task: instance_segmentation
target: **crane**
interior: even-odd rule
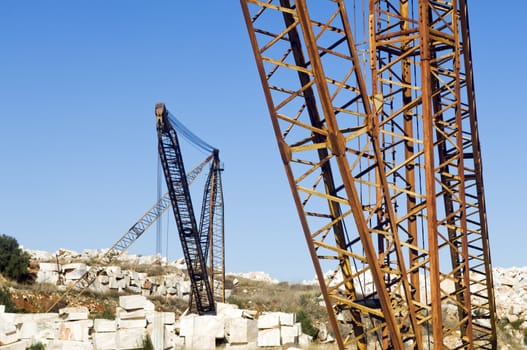
[[[211,164],[205,185],[199,230],[200,242],[205,258],[209,257],[209,267],[210,285],[214,295],[214,299],[221,302],[225,302],[225,272],[223,206],[223,193],[221,175],[222,171],[218,149],[204,147],[212,152],[208,157],[186,174],[186,181],[189,187],[207,165]],[[119,257],[155,222],[163,215],[171,204],[169,192],[167,192],[138,220],[95,262],[91,265],[81,277],[68,287],[64,293],[49,307],[48,311],[52,310],[63,300],[75,292],[74,298],[69,303],[74,303],[93,283],[103,268]],[[195,140],[198,138],[175,119],[176,127],[181,131],[183,135],[191,140]],[[206,145],[201,140],[197,144]]]
[[[175,218],[181,244],[191,284],[192,298],[195,302],[197,311],[200,315],[209,314],[215,314],[216,310],[214,296],[214,282],[208,278],[214,275],[214,266],[212,266],[212,272],[208,272],[206,258],[209,253],[211,240],[215,236],[214,231],[220,231],[223,237],[223,224],[218,224],[218,217],[223,223],[223,197],[221,190],[219,151],[188,131],[175,118],[171,118],[164,104],[159,102],[155,107],[156,123],[158,138],[158,150]],[[213,154],[212,168],[209,174],[203,200],[200,225],[197,224],[188,184],[186,179],[183,160],[177,133],[174,125],[199,147]]]
[[[208,256],[208,266],[209,276],[214,295],[215,300],[221,302],[225,302],[225,272],[224,227],[224,209],[222,180],[221,173],[223,170],[219,157],[219,151],[214,149],[211,156],[212,160],[204,188],[203,199],[201,211],[199,232],[204,240],[203,253],[206,260]]]
[[[164,214],[170,205],[170,198],[167,191],[150,209],[125,232],[96,262],[91,265],[82,276],[66,289],[66,291],[47,309],[50,313],[61,301],[65,299],[75,291],[75,297],[69,302],[73,303],[93,284],[103,267],[107,266],[113,261],[123,254],[136,240],[140,238],[145,231]],[[212,160],[213,156],[210,155],[185,175],[189,184],[191,184],[203,170],[208,163]]]
[[[303,231],[339,349],[351,348],[414,349],[496,349],[496,315],[473,78],[467,0],[374,0],[354,2],[349,14],[344,0],[240,0],[243,14],[279,150]]]

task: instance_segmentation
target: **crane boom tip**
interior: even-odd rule
[[[155,106],[155,112],[156,116],[161,116],[165,114],[166,112],[166,108],[164,103],[157,103]]]

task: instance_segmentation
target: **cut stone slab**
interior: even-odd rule
[[[158,325],[150,324],[147,328],[147,332],[149,335],[155,350],[174,349],[175,344],[177,335],[175,335],[173,327],[166,325]]]
[[[185,343],[185,339],[186,338],[175,335],[174,335],[173,339],[173,343],[174,349],[180,350],[178,349],[184,349]]]
[[[95,350],[112,350],[117,349],[116,334],[116,332],[110,332],[106,333],[95,333],[92,335],[93,339],[93,343]]]
[[[123,350],[132,349],[136,349],[143,348],[143,342],[146,336],[146,329],[124,329],[117,332],[117,349]]]
[[[183,337],[189,337],[193,335],[194,327],[194,317],[198,317],[194,315],[190,315],[190,316],[181,317],[179,320],[179,335]]]
[[[185,349],[200,350],[212,350],[216,349],[216,339],[214,336],[194,335],[195,336],[185,337]]]
[[[119,284],[115,276],[109,276],[109,288],[112,289],[117,289],[119,288]]]
[[[311,344],[313,340],[313,337],[309,336],[310,335],[304,334],[302,333],[299,337],[298,344],[300,345],[307,346]]]
[[[3,326],[7,327],[9,326],[13,326],[17,323],[15,321],[17,317],[17,314],[13,313],[0,313],[0,332],[3,328]]]
[[[53,340],[46,345],[46,350],[92,350],[93,348],[92,344],[89,342],[83,342],[64,340]]]
[[[171,312],[162,312],[148,311],[146,317],[147,321],[149,324],[160,325],[174,325],[175,323],[175,313]]]
[[[225,317],[226,319],[233,318],[241,318],[243,315],[243,310],[239,309],[237,305],[221,303],[217,303],[217,315],[221,315]]]
[[[279,313],[265,313],[261,315],[260,315],[258,319],[258,328],[261,329],[266,329],[275,328],[280,326],[280,317]]]
[[[117,308],[116,311],[116,317],[122,320],[135,319],[143,319],[146,317],[146,313],[145,309],[137,309],[129,311],[126,310],[122,308]]]
[[[66,340],[84,342],[89,342],[89,329],[93,327],[93,320],[82,320],[84,321],[62,322],[59,327],[58,340]]]
[[[155,304],[149,300],[147,299],[145,302],[144,309],[147,311],[155,311]]]
[[[15,314],[14,323],[20,325],[19,336],[23,339],[53,339],[57,336],[60,323],[65,321],[59,317],[57,313],[44,313],[40,314]],[[35,323],[37,328],[35,331]],[[0,319],[2,318],[0,314]]]
[[[67,280],[74,280],[74,281],[78,280],[86,273],[87,269],[85,268],[83,269],[76,269],[70,272],[68,272],[64,274],[64,278]]]
[[[86,271],[87,267],[88,266],[84,263],[69,263],[71,264],[66,264],[62,265],[62,270],[66,272],[66,273],[69,272],[76,270],[82,270]]]
[[[281,326],[294,326],[294,325],[296,321],[295,316],[297,316],[293,313],[291,313],[279,312],[278,314]]]
[[[162,314],[163,324],[167,325],[171,325],[175,324],[175,313],[173,312],[163,312]]]
[[[112,332],[116,332],[117,328],[117,324],[115,320],[101,319],[95,319],[94,322],[94,328],[95,332],[100,333]]]
[[[6,345],[17,342],[20,340],[15,329],[15,332],[6,334],[7,333],[0,332],[0,345]]]
[[[118,278],[122,278],[122,272],[121,267],[117,266],[107,266],[105,269],[107,275],[110,276],[114,276]]]
[[[199,316],[194,318],[194,335],[203,336],[213,336],[216,338],[221,339],[225,337],[225,323],[223,317],[219,316],[211,315],[205,315],[203,316]]]
[[[257,349],[257,343],[255,342],[251,342],[253,343],[239,344],[235,344],[227,343],[225,347],[225,349],[236,350],[253,350]]]
[[[225,338],[225,325],[224,318],[220,316],[208,315],[201,316],[193,315],[188,315],[190,316],[181,317],[179,327],[179,335],[184,337],[203,336],[213,336],[216,338]]]
[[[142,318],[144,319],[134,319],[120,320],[122,319],[117,320],[117,323],[118,329],[130,329],[141,328],[145,328],[147,324],[146,319]]]
[[[281,345],[281,341],[280,328],[272,328],[270,329],[263,329],[259,330],[258,334],[257,345],[262,347],[269,346],[279,346]]]
[[[131,284],[129,284],[126,289],[127,290],[130,292],[135,293],[141,293],[141,288],[133,285]]]
[[[290,343],[297,344],[298,344],[298,338],[301,333],[301,326],[302,325],[299,324],[292,326],[281,326],[280,328],[282,344]]]
[[[20,340],[19,336],[18,336],[16,327],[12,324],[4,322],[0,319],[0,345],[5,345],[9,344],[14,343]]]
[[[58,272],[50,271],[40,271],[37,273],[37,277],[35,281],[37,283],[46,283],[57,284],[59,277],[59,276]]]
[[[20,338],[23,339],[31,339],[35,338],[38,334],[38,327],[36,322],[28,320],[28,321],[22,323],[20,327],[19,334]]]
[[[24,350],[32,344],[29,341],[25,340],[20,340],[22,341],[17,341],[17,342],[6,345],[0,346],[0,349],[3,350]]]
[[[164,332],[165,332],[164,326],[160,327],[161,326],[151,327],[153,325],[150,325],[147,329],[147,331],[154,346],[154,350],[162,350],[166,348],[165,341],[165,336]]]
[[[128,311],[133,310],[140,309],[144,309],[146,304],[147,299],[144,296],[140,295],[128,295],[126,296],[119,296],[119,306]]]
[[[258,332],[257,321],[248,319],[240,318],[234,318],[226,321],[226,337],[229,343],[245,343],[256,342],[258,337]]]
[[[60,309],[59,310],[59,315],[63,320],[68,321],[83,320],[87,320],[89,316],[89,311],[87,307],[81,307],[83,306],[79,307],[68,307]]]

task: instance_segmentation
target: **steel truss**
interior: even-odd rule
[[[223,193],[221,175],[222,170],[218,150],[214,150],[211,164],[204,190],[201,212],[200,225],[201,240],[205,258],[208,258],[209,276],[215,300],[219,302],[225,302],[225,296],[224,239],[224,210]]]
[[[242,7],[278,145],[306,239],[339,348],[425,349],[496,348],[495,311],[474,93],[466,2],[452,0],[434,1],[424,0],[406,1],[370,0],[363,6],[353,3],[353,15],[348,16],[343,0],[310,1],[306,0],[241,0]]]
[[[69,303],[74,304],[83,293],[94,283],[101,271],[113,261],[126,252],[131,245],[142,236],[145,231],[163,215],[170,206],[170,198],[168,192],[161,196],[158,200],[149,210],[120,237],[118,241],[113,244],[97,261],[93,263],[79,279],[69,286],[65,293],[49,307],[48,312],[50,312],[63,300],[74,292],[75,294],[73,298]],[[190,186],[195,179],[203,170],[208,163],[213,159],[213,155],[211,155],[186,174],[187,181]]]
[[[185,175],[184,165],[178,138],[176,131],[168,118],[168,113],[164,104],[158,103],[155,110],[158,139],[158,149],[176,222],[189,277],[191,282],[192,299],[195,303],[197,311],[200,315],[217,313],[211,283],[208,274],[204,252],[208,245],[207,241],[208,235],[200,233],[196,222],[188,182]]]

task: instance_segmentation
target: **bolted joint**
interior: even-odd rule
[[[281,138],[280,137],[279,144],[279,149],[282,160],[284,164],[288,164],[291,161],[292,157],[292,152],[288,144]]]
[[[334,132],[330,131],[328,134],[328,146],[332,153],[336,156],[341,156],[345,154],[346,150],[346,144],[345,139],[342,133],[338,132]]]

